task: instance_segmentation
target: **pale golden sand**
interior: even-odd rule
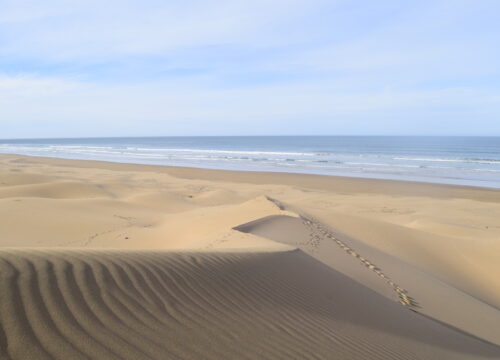
[[[399,359],[500,359],[500,191],[465,187],[303,175],[220,171],[35,158],[0,155],[0,316],[0,359]]]

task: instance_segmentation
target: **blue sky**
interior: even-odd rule
[[[500,4],[499,0],[365,1],[350,0],[196,1],[110,0],[106,1],[50,0],[42,1],[0,0],[0,138],[47,137],[181,135],[287,135],[291,134],[416,135],[500,135]]]

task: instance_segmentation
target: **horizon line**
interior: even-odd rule
[[[6,138],[0,138],[0,141],[25,140],[67,140],[90,139],[109,139],[128,138],[132,139],[143,138],[205,138],[212,137],[210,138],[221,137],[481,137],[488,138],[500,137],[500,134],[496,135],[403,135],[399,135],[377,134],[379,135],[367,134],[361,135],[349,134],[305,135],[294,134],[290,135],[278,135],[269,134],[265,135],[155,135],[133,136],[103,136],[65,137],[42,137],[38,138],[34,137]]]

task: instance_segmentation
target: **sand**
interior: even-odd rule
[[[500,359],[500,190],[420,183],[290,174],[223,171],[0,155],[0,359]]]

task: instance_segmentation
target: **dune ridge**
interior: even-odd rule
[[[235,230],[263,237],[299,248],[331,267],[339,270],[368,287],[397,302],[408,309],[419,313],[470,335],[498,345],[500,344],[498,333],[493,330],[498,327],[499,315],[496,308],[482,301],[444,283],[432,276],[412,267],[408,264],[385,254],[381,257],[379,252],[365,246],[355,240],[336,233],[326,225],[302,213],[296,216],[280,215],[271,215],[237,226]],[[466,308],[475,312],[458,316],[438,306],[439,311],[437,314],[435,304],[444,299],[452,299]],[[423,306],[401,285],[409,286],[421,297],[425,299]],[[291,208],[275,199],[268,199],[278,205],[283,210],[287,209],[288,213],[299,210],[295,208]],[[391,276],[371,260],[372,257],[379,258],[382,264],[389,269]],[[373,280],[364,269],[377,276],[382,282]],[[352,246],[361,248],[366,255],[362,255],[356,250]],[[415,286],[416,281],[423,283],[423,287]],[[482,320],[472,324],[482,324],[479,326],[471,326],[472,321]],[[354,257],[355,262],[349,260]],[[346,238],[342,241],[339,237]],[[357,265],[363,265],[363,269]],[[341,250],[340,254],[337,248]]]
[[[411,310],[419,309],[418,302],[412,297],[408,295],[408,291],[396,283],[387,275],[383,271],[383,270],[361,255],[346,243],[339,239],[322,224],[315,220],[304,215],[298,215],[297,219],[291,219],[291,221],[299,221],[309,230],[309,241],[307,245],[317,248],[321,239],[328,239],[334,241],[343,251],[357,259],[360,263],[373,272],[393,288],[399,298],[399,303]],[[279,218],[285,217],[288,215],[271,215],[234,228],[236,230],[248,233],[253,233],[260,234],[260,232],[254,230],[264,223],[268,222],[272,222]],[[269,200],[276,202],[275,198]]]
[[[419,306],[416,300],[412,297],[408,295],[408,291],[397,284],[377,266],[369,260],[365,258],[339,238],[323,224],[319,221],[304,213],[285,205],[276,199],[266,196],[265,198],[276,205],[280,210],[285,211],[293,215],[297,218],[290,221],[296,221],[300,220],[304,226],[308,229],[309,235],[309,245],[314,248],[318,248],[320,241],[324,239],[332,240],[343,250],[348,254],[356,258],[366,267],[371,270],[391,286],[398,296],[400,304],[412,310],[417,309]],[[286,215],[271,215],[239,226],[234,229],[249,233],[255,232],[254,228],[265,222],[272,222],[278,217],[288,216]]]

